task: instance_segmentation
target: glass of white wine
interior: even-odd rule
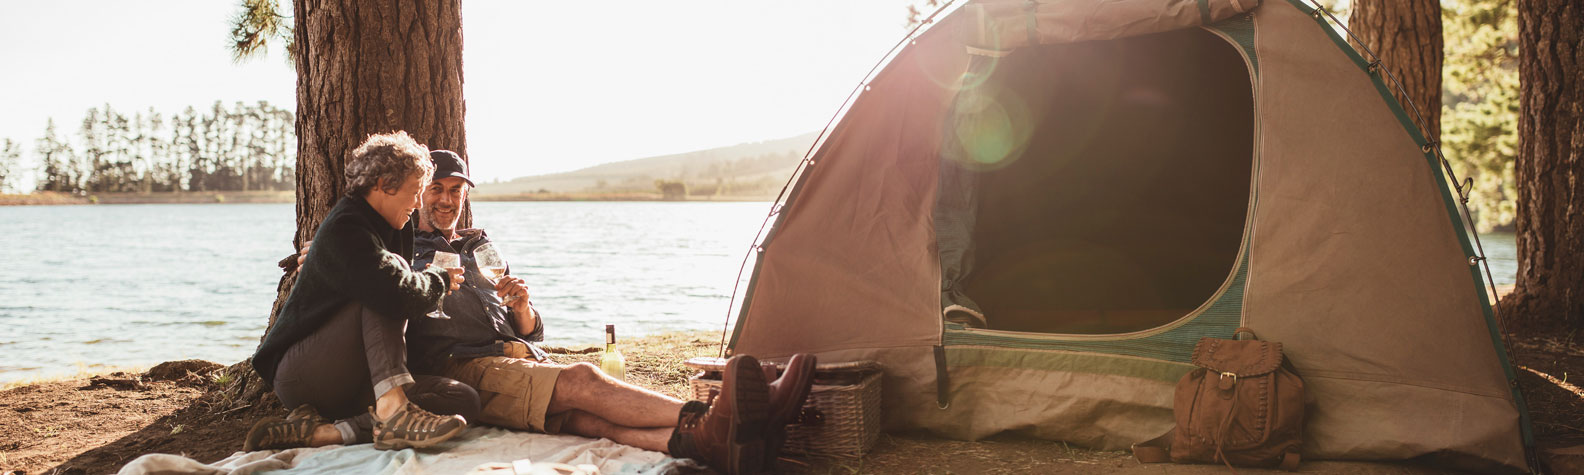
[[[460,256],[455,253],[436,251],[433,258],[431,265],[447,269],[461,267]],[[442,297],[441,302],[437,304],[436,310],[427,314],[430,318],[441,319],[451,319],[442,310],[444,297]]]
[[[505,275],[508,267],[506,262],[497,249],[491,243],[484,243],[474,249],[474,257],[481,273],[492,285],[498,284],[499,279]],[[507,296],[502,299],[502,305],[508,304],[515,299],[515,296]]]

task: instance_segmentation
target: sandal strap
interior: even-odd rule
[[[409,403],[384,420],[376,420],[375,426],[381,433],[379,438],[387,440],[394,439],[423,440],[449,431],[442,430],[442,425],[454,420],[448,416],[440,416],[429,412],[413,404]]]
[[[309,445],[317,423],[309,419],[302,419],[284,420],[271,418],[258,422],[249,434],[245,449],[258,450],[269,450],[302,447]]]
[[[286,420],[307,420],[324,423],[329,421],[320,415],[316,409],[311,404],[302,404],[288,413]]]

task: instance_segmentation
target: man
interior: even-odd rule
[[[481,403],[480,422],[517,429],[607,438],[624,444],[698,460],[727,473],[751,473],[767,468],[780,444],[782,430],[806,396],[812,381],[813,357],[800,354],[772,390],[758,362],[748,355],[729,359],[722,390],[713,405],[682,401],[611,378],[591,364],[553,365],[532,342],[544,340],[544,321],[531,303],[525,281],[508,273],[492,285],[480,272],[473,259],[473,250],[490,241],[482,229],[455,229],[472,183],[463,160],[452,151],[431,151],[436,170],[433,181],[423,190],[415,243],[417,267],[429,262],[436,251],[460,254],[465,272],[459,290],[445,299],[442,306],[451,320],[419,320],[409,329],[410,357],[415,371],[451,377],[478,390]]]
[[[449,413],[476,412],[478,397],[468,386],[435,376],[416,376],[408,371],[403,333],[409,320],[433,309],[448,290],[460,288],[461,269],[431,268],[415,272],[409,265],[413,250],[410,214],[419,204],[419,192],[429,184],[433,168],[427,149],[402,132],[372,135],[352,153],[345,170],[346,192],[319,227],[291,293],[252,359],[253,367],[287,407],[298,407],[285,419],[261,419],[246,436],[245,451],[373,441],[378,449],[432,446],[460,433],[467,426],[464,417],[435,415],[419,405],[450,407]],[[319,417],[320,413],[342,420],[332,425]]]

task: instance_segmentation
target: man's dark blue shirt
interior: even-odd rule
[[[544,360],[547,355],[532,342],[544,341],[544,327],[542,313],[533,330],[526,334],[519,334],[511,323],[514,319],[511,310],[503,305],[490,281],[483,276],[474,259],[473,251],[490,240],[480,229],[466,229],[457,231],[458,239],[450,240],[436,232],[416,231],[414,269],[422,269],[432,262],[435,251],[458,253],[464,268],[464,283],[443,300],[443,310],[451,319],[415,318],[410,321],[407,336],[409,355],[409,366],[413,371],[426,374],[435,374],[443,368],[447,358],[469,358],[505,355],[505,342],[520,342],[526,345],[537,359]]]

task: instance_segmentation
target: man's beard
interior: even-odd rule
[[[442,220],[438,218],[439,210],[437,205],[433,207],[424,207],[421,213],[421,217],[427,222],[429,226],[442,233],[448,234],[454,231],[455,226],[460,215],[456,208],[451,208],[452,218],[448,220]]]

